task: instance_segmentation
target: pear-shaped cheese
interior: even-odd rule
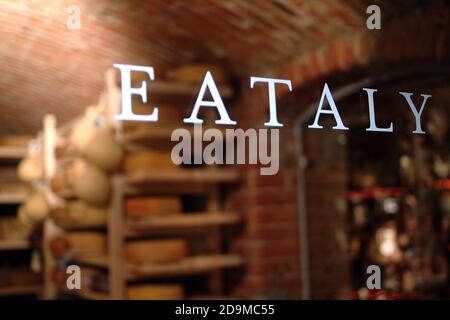
[[[123,151],[120,145],[115,141],[114,136],[112,130],[103,129],[96,132],[87,143],[85,147],[80,151],[83,157],[100,168],[104,170],[109,172],[113,171],[118,168],[122,159],[123,155]]]
[[[50,209],[45,198],[44,194],[41,192],[36,192],[28,198],[25,202],[24,207],[24,211],[26,215],[30,220],[31,222],[35,223],[39,223],[43,221],[50,213]]]
[[[110,191],[110,186],[108,177],[106,173],[84,159],[78,158],[74,162],[70,168],[69,179],[70,179],[70,183],[76,196],[80,199],[94,205],[105,205],[109,199]]]
[[[74,149],[79,151],[84,150],[89,142],[95,134],[102,126],[102,117],[96,112],[95,107],[90,106],[86,109],[84,117],[77,121],[74,125],[71,131],[69,138],[69,143]]]
[[[35,154],[29,155],[22,159],[19,164],[17,169],[17,173],[20,179],[23,181],[30,183],[37,181],[43,178],[44,174],[44,169],[42,161],[40,154]]]

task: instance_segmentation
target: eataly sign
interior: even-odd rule
[[[154,71],[153,67],[119,64],[114,64],[114,67],[120,70],[121,78],[122,106],[121,113],[115,116],[117,120],[128,121],[137,121],[158,122],[158,108],[153,108],[153,112],[148,115],[142,115],[134,114],[132,108],[132,95],[139,95],[142,99],[143,103],[147,103],[147,86],[146,81],[142,81],[141,87],[131,87],[131,72],[142,72],[146,73],[151,81],[155,80]],[[214,80],[209,70],[205,76],[200,88],[198,95],[191,114],[188,118],[183,119],[183,123],[194,124],[203,124],[203,119],[198,118],[198,113],[201,107],[217,108],[219,118],[214,122],[219,125],[235,125],[238,123],[231,119],[224,104]],[[348,130],[349,128],[344,125],[337,108],[331,92],[327,83],[325,83],[318,106],[314,121],[308,128],[317,129],[324,129],[319,123],[321,115],[330,115],[334,117],[336,124],[332,129],[339,130]],[[269,102],[269,120],[263,124],[268,127],[283,127],[283,124],[278,121],[277,114],[276,94],[275,85],[284,85],[288,87],[289,91],[292,91],[292,85],[290,80],[283,79],[256,77],[250,77],[250,88],[252,88],[258,83],[267,83]],[[403,92],[398,93],[404,97],[409,107],[414,118],[416,127],[413,133],[418,134],[425,134],[421,125],[421,118],[427,102],[431,95],[421,94],[422,99],[422,103],[419,110],[412,100],[413,93]],[[393,132],[394,126],[392,121],[388,127],[378,127],[376,123],[374,98],[374,94],[378,90],[370,88],[362,88],[367,93],[370,125],[365,131],[380,132]],[[205,94],[207,89],[209,90],[212,100],[205,100]],[[325,99],[328,101],[329,109],[325,109]]]

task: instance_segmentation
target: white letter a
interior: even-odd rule
[[[216,107],[219,113],[220,119],[215,121],[216,124],[229,125],[235,125],[236,121],[231,120],[227,112],[218,90],[210,71],[208,71],[205,76],[204,80],[202,84],[195,104],[191,116],[188,118],[183,119],[183,123],[189,123],[196,124],[194,123],[202,124],[203,120],[198,118],[198,113],[201,106],[212,107]],[[213,101],[207,101],[203,100],[205,93],[207,87],[211,94]]]
[[[81,274],[80,267],[76,265],[71,265],[67,267],[66,272],[66,273],[71,275],[67,278],[66,285],[69,290],[77,289],[81,289]]]

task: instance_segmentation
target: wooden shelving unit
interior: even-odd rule
[[[0,147],[0,162],[13,161],[17,162],[18,161],[24,157],[26,153],[26,148],[18,147]]]
[[[90,255],[78,254],[72,258],[72,262],[81,266],[97,268],[108,272],[108,293],[98,293],[86,288],[79,290],[63,290],[64,293],[87,299],[126,299],[126,288],[129,281],[156,279],[160,277],[184,277],[201,274],[209,276],[209,292],[204,296],[222,296],[224,287],[221,270],[243,266],[243,261],[241,257],[222,252],[221,227],[239,224],[242,220],[236,213],[224,211],[219,198],[219,189],[222,184],[239,182],[239,171],[212,167],[203,168],[164,170],[149,170],[124,174],[119,172],[111,176],[112,194],[110,198],[108,220],[106,224],[90,224],[57,222],[51,229],[69,230],[98,230],[106,233],[108,241],[107,255]],[[155,264],[137,264],[126,261],[124,254],[124,244],[134,238],[175,232],[180,238],[195,235],[198,230],[203,235],[210,254],[198,256],[189,256],[175,263]],[[171,195],[202,194],[206,199],[206,209],[201,212],[173,212],[163,216],[142,220],[131,220],[124,215],[124,203],[127,197],[154,195]],[[145,149],[153,141],[170,138],[171,129],[152,129],[149,123],[149,129],[125,132],[119,123],[114,122],[112,115],[117,114],[120,102],[120,93],[111,72],[107,76],[106,93],[107,107],[105,111],[110,117],[116,132],[117,140],[123,144],[126,151],[131,143]],[[152,97],[172,97],[175,101],[197,93],[198,88],[188,85],[163,82],[151,82]],[[44,127],[44,139],[48,152],[44,162],[51,172],[57,160],[55,156],[55,144],[62,132],[54,124],[49,127]],[[56,262],[47,253],[46,264],[46,298],[50,298],[58,289],[48,280],[51,275],[51,265]],[[49,190],[54,196],[63,201],[74,197],[73,193],[69,190],[56,194]],[[226,96],[231,95],[230,88],[222,88],[221,93]],[[48,253],[48,241],[51,236],[46,234],[46,249]]]
[[[166,264],[142,264],[130,265],[129,270],[130,268],[129,280],[156,278],[163,276],[173,276],[173,277],[189,275],[194,275],[200,273],[212,272],[226,268],[237,267],[242,266],[243,262],[241,257],[234,255],[207,255],[201,256],[188,257],[176,263]]]
[[[30,245],[28,241],[22,240],[1,240],[0,243],[0,251],[7,251],[22,250],[26,250],[30,249]]]
[[[10,168],[13,171],[21,159],[26,155],[27,151],[26,147],[0,147],[0,165]],[[28,286],[18,285],[9,285],[5,287],[0,286],[0,298],[5,297],[30,296],[39,296],[42,290],[42,285],[32,285]],[[26,240],[8,239],[0,239],[0,254],[12,254],[11,251],[27,251],[31,249],[30,243]],[[0,193],[0,206],[4,205],[11,206],[18,206],[26,200],[28,194],[20,192],[13,192],[9,193]]]
[[[12,193],[10,194],[0,194],[0,204],[20,204],[26,199],[27,195],[22,193]]]

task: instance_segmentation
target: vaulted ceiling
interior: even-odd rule
[[[374,1],[368,0],[248,0],[123,0],[119,1],[99,0],[0,0],[0,133],[19,133],[34,132],[40,128],[43,115],[49,112],[55,113],[62,122],[78,114],[85,107],[96,102],[102,89],[104,72],[115,63],[155,66],[156,77],[161,77],[168,68],[188,62],[219,62],[233,75],[244,76],[272,68],[284,60],[313,49],[336,35],[365,27],[366,9],[369,4],[377,4],[382,7],[383,19],[397,13],[399,7],[403,10],[417,1],[405,0]],[[71,30],[67,28],[68,6],[75,3],[81,10],[81,29]]]

